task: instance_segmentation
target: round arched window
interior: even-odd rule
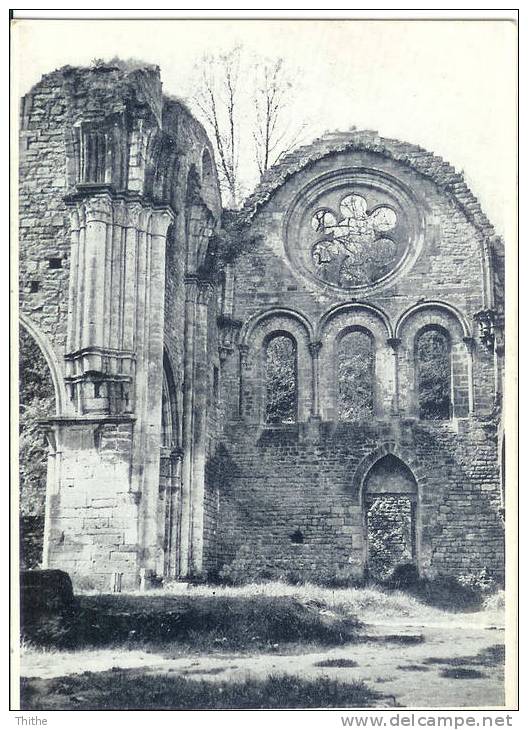
[[[316,181],[311,190],[305,191],[294,205],[287,224],[287,252],[292,260],[314,279],[333,287],[348,290],[366,289],[391,278],[413,251],[417,253],[420,225],[420,219],[412,197],[399,184],[373,171],[346,172],[331,180]]]

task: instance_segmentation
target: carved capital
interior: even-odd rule
[[[50,454],[56,454],[58,446],[56,429],[52,425],[46,424],[43,426],[43,430],[46,440],[48,446],[48,450]]]
[[[387,338],[387,344],[393,351],[395,353],[397,352],[399,347],[401,343],[401,339],[400,338],[390,337],[392,338]]]
[[[113,203],[113,222],[116,226],[125,227],[128,222],[128,215],[127,204],[122,200],[115,200]]]
[[[220,315],[217,319],[218,330],[220,342],[219,347],[219,355],[221,362],[225,361],[229,353],[233,351],[235,343],[240,331],[242,325],[241,321],[225,315]]]
[[[197,300],[199,284],[198,283],[198,278],[196,274],[189,274],[184,277],[185,294],[187,302],[194,302]]]
[[[85,225],[85,221],[84,210],[82,205],[78,203],[74,204],[71,204],[67,207],[69,208],[70,230],[72,232],[78,232]]]
[[[313,359],[317,358],[322,347],[322,342],[320,341],[315,341],[309,343],[308,347],[310,354]]]
[[[113,209],[111,200],[108,195],[101,195],[88,198],[83,201],[84,214],[86,225],[93,223],[101,223],[108,224],[112,222],[113,214]]]
[[[176,462],[181,462],[183,459],[184,452],[182,448],[180,447],[175,447],[175,448],[171,450],[170,456],[173,461]]]
[[[227,358],[233,350],[233,348],[231,347],[220,344],[218,347],[219,358],[221,363],[225,362]]]
[[[478,312],[474,315],[474,319],[477,323],[479,328],[479,337],[483,345],[489,350],[493,350],[495,339],[495,334],[496,312],[490,309],[486,309]]]
[[[152,210],[151,221],[151,231],[153,235],[158,236],[165,237],[170,225],[174,220],[174,214],[167,208],[164,209]]]
[[[214,287],[212,283],[208,280],[202,279],[198,279],[198,303],[207,306],[212,296],[214,291]]]
[[[139,227],[139,223],[140,215],[143,209],[141,204],[138,202],[131,202],[127,204],[127,208],[126,227],[133,228],[137,229]]]
[[[249,347],[247,344],[239,344],[239,348],[240,362],[242,367],[246,369],[248,367],[248,363]]]

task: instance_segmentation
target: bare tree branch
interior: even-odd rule
[[[282,59],[271,60],[256,56],[243,58],[241,48],[237,47],[225,54],[205,57],[201,60],[198,90],[193,99],[198,113],[208,129],[216,148],[217,166],[222,193],[227,206],[233,208],[239,205],[243,185],[240,176],[240,156],[246,167],[254,165],[259,176],[300,143],[307,125],[291,123],[296,116],[294,86]],[[245,177],[255,177],[251,172]]]

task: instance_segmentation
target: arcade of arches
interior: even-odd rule
[[[22,100],[20,154],[20,213],[21,409],[25,419],[21,465],[22,513],[45,521],[38,559],[28,554],[36,536],[23,526],[27,562],[65,569],[78,587],[127,590],[195,576],[213,576],[248,549],[261,576],[294,576],[311,580],[336,575],[387,577],[398,564],[414,563],[422,575],[465,574],[486,569],[500,581],[503,577],[502,383],[503,379],[503,246],[462,177],[445,162],[420,148],[363,131],[328,135],[285,157],[264,179],[237,214],[223,212],[211,143],[202,127],[181,103],[163,96],[158,68],[63,68],[44,77]],[[47,447],[28,446],[37,428]]]

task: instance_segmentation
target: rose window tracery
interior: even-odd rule
[[[311,227],[315,235],[315,242],[311,241],[311,262],[316,274],[322,279],[346,288],[371,284],[379,280],[395,266],[400,252],[399,239],[401,239],[402,227],[399,215],[392,207],[382,204],[370,209],[364,196],[356,193],[349,193],[339,201],[338,212],[328,207],[317,209],[311,217]]]

